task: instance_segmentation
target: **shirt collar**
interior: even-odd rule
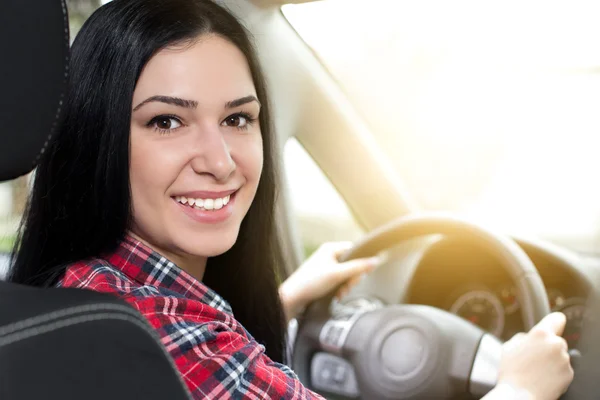
[[[192,300],[197,300],[224,313],[232,314],[231,308],[227,301],[211,289],[180,268],[172,262],[143,243],[127,234],[119,244],[115,251],[106,255],[106,260],[132,279],[143,285],[149,285],[161,289],[165,289]]]

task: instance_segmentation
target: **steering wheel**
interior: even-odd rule
[[[366,301],[350,307],[332,307],[333,296],[329,296],[310,305],[299,321],[298,332],[294,348],[293,367],[302,381],[311,389],[349,398],[388,399],[448,399],[467,394],[482,396],[495,386],[502,345],[501,341],[474,325],[447,311],[424,305],[387,305]],[[539,273],[525,252],[512,240],[465,220],[441,214],[420,214],[398,219],[368,234],[345,254],[342,261],[373,256],[406,240],[432,234],[457,235],[469,239],[486,249],[501,262],[515,283],[525,325],[529,329],[550,312],[547,294]]]

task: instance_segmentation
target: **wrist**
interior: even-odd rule
[[[509,400],[537,400],[533,394],[528,390],[518,386],[505,382],[499,382],[493,390],[499,395],[501,395],[501,398]]]
[[[285,281],[279,288],[279,295],[288,321],[294,318],[302,311],[305,306],[304,302],[300,299],[296,292],[288,284],[287,286]]]

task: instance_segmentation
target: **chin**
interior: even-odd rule
[[[237,231],[235,235],[231,235],[207,238],[206,237],[196,238],[182,238],[178,247],[184,252],[193,256],[200,257],[215,257],[223,254],[231,249],[235,243],[237,238]]]

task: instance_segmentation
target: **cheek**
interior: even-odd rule
[[[130,156],[130,169],[129,171],[133,205],[135,214],[136,210],[143,212],[145,208],[150,207],[163,201],[164,196],[176,176],[177,164],[166,147],[155,141],[142,139],[138,137],[132,132]]]
[[[138,198],[141,190],[148,187],[148,183],[153,184],[149,178],[153,175],[153,163],[149,162],[149,160],[154,158],[154,155],[150,154],[151,150],[148,146],[144,144],[142,140],[137,140],[132,134],[130,157],[130,182],[134,203]]]
[[[235,161],[238,167],[242,172],[246,179],[247,183],[255,186],[258,185],[262,171],[263,165],[263,143],[260,135],[257,135],[239,146],[239,151],[237,151],[237,157],[235,157]]]

